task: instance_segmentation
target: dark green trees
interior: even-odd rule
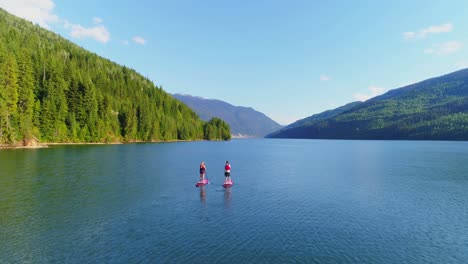
[[[231,139],[230,128],[229,124],[218,118],[213,118],[206,123],[205,122],[204,129],[204,138],[208,140],[218,139],[227,140]]]
[[[33,139],[45,142],[126,142],[210,139],[230,139],[230,129],[221,121],[212,122],[205,125],[193,111],[134,70],[119,65],[87,51],[55,34],[26,21],[13,16],[0,9],[0,145],[25,144]],[[205,132],[208,126],[210,133]]]
[[[17,115],[18,91],[18,73],[17,64],[15,58],[11,55],[3,54],[2,58],[2,62],[0,65],[0,138],[1,138],[0,142],[2,143],[14,141],[16,137],[15,130],[15,126],[14,122]]]
[[[310,138],[333,139],[393,139],[416,140],[468,140],[468,69],[463,69],[446,75],[433,78],[417,83],[393,90],[364,102],[352,106],[344,111],[337,111],[338,109],[313,116],[289,126],[282,130],[270,135],[270,137],[281,138]],[[330,112],[334,114],[329,116]]]
[[[18,140],[25,139],[30,139],[35,137],[38,133],[34,126],[34,115],[35,103],[34,88],[35,88],[31,57],[27,50],[23,50],[20,54],[18,60],[18,69],[19,73],[18,80],[18,99],[17,106],[18,120],[17,128],[18,126],[17,137]]]

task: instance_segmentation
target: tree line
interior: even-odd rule
[[[230,140],[230,126],[222,120],[216,118],[205,123],[189,108],[149,80],[128,67],[122,66],[88,51],[55,34],[29,22],[11,15],[0,8],[0,145],[30,144],[28,142],[38,140],[44,142],[120,142],[216,139]]]
[[[403,88],[396,89],[357,105],[343,112],[339,112],[335,115],[316,119],[305,122],[295,127],[291,127],[270,135],[270,137],[289,138],[353,139],[392,139],[425,140],[468,140],[468,68],[450,74],[420,82]]]

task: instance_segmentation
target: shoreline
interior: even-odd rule
[[[203,139],[197,139],[195,140],[172,140],[162,141],[164,140],[158,141],[143,141],[121,142],[112,142],[108,143],[102,142],[55,142],[37,143],[33,145],[27,145],[29,146],[21,145],[0,145],[0,150],[5,149],[33,149],[48,148],[49,146],[72,145],[117,145],[124,144],[147,143],[170,143],[183,142],[187,142],[206,141]]]
[[[2,145],[1,147],[0,145],[0,150],[5,149],[35,149],[46,148],[49,146],[47,145],[42,145],[26,146],[8,146]]]

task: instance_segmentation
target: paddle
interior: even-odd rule
[[[212,184],[211,183],[207,176],[207,172],[205,170],[205,178],[207,179],[208,183],[208,184]]]

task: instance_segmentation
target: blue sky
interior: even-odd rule
[[[165,1],[93,0],[69,1],[47,0],[0,0],[0,7],[18,16],[25,18],[53,31],[89,50],[120,64],[133,68],[170,93],[182,93],[223,100],[237,106],[248,106],[264,113],[279,123],[284,124],[357,100],[364,100],[392,89],[468,67],[468,1],[282,1],[231,1],[197,0],[189,1],[169,0]]]

